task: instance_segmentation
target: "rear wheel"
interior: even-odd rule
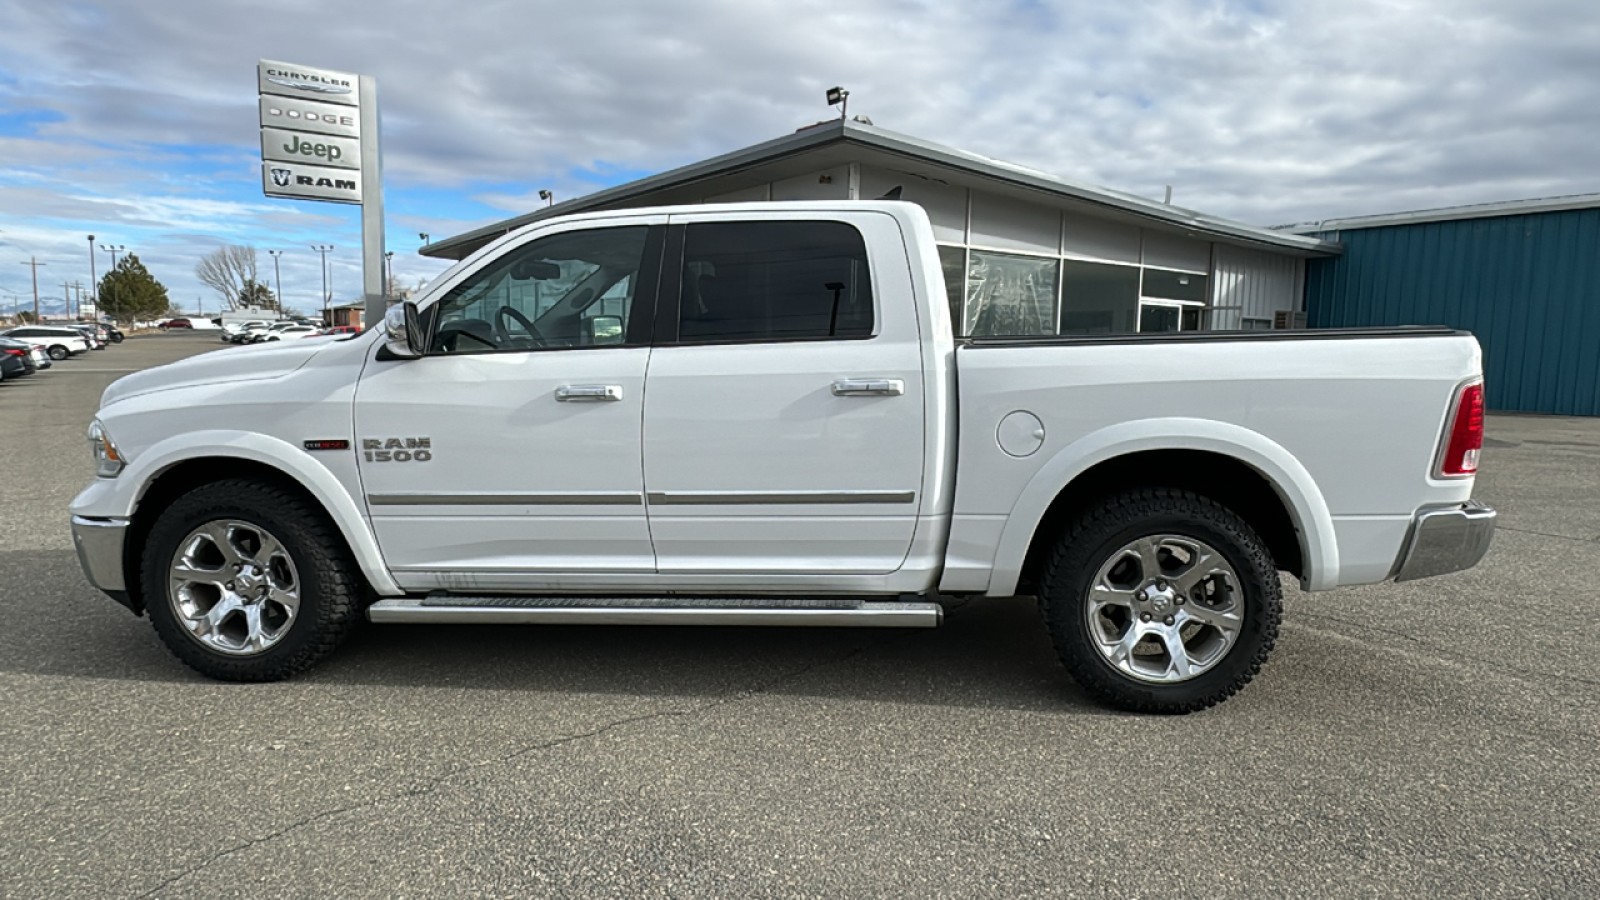
[[[1065,667],[1082,686],[1110,705],[1139,712],[1185,713],[1207,708],[1231,696],[1254,677],[1273,648],[1281,617],[1281,587],[1271,555],[1260,538],[1240,517],[1214,501],[1189,492],[1170,489],[1140,489],[1109,498],[1079,517],[1060,539],[1041,582],[1040,601],[1050,634]]]
[[[208,483],[180,497],[159,515],[146,539],[141,565],[142,586],[152,624],[167,647],[186,664],[209,677],[234,681],[269,681],[287,678],[314,665],[335,648],[359,619],[361,591],[341,535],[318,507],[301,496],[263,482],[242,479]]]
[[[69,355],[68,349],[63,345],[52,345],[48,347],[47,353],[52,360],[60,361],[66,359]]]

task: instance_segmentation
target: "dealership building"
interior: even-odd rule
[[[954,322],[960,335],[1072,334],[1283,327],[1299,323],[1307,261],[1338,254],[1338,244],[1320,238],[1260,228],[1061,178],[877,128],[862,121],[840,119],[817,124],[781,138],[557,204],[429,245],[423,254],[459,260],[508,231],[548,217],[572,213],[673,204],[792,200],[899,199],[919,204],[928,212],[939,246]]]
[[[421,251],[429,256],[459,260],[510,230],[556,215],[672,204],[791,200],[901,199],[922,205],[933,224],[957,334],[970,336],[1414,325],[1445,325],[1474,331],[1484,346],[1488,406],[1495,410],[1600,416],[1600,194],[1325,221],[1273,229],[1261,228],[1062,178],[878,128],[860,119],[827,121],[754,146],[566,201],[431,244]]]
[[[1293,230],[1341,243],[1343,254],[1311,261],[1307,269],[1306,308],[1312,327],[1442,324],[1473,331],[1483,347],[1487,407],[1493,410],[1588,416],[1600,415],[1600,193],[1334,220],[1295,226]]]

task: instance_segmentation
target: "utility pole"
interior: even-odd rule
[[[392,258],[394,255],[394,251],[387,251],[384,255],[385,264],[384,287],[383,294],[386,302],[393,299],[390,295],[390,288],[392,280]]]
[[[125,245],[99,245],[100,249],[109,252],[112,257],[112,265],[108,275],[115,272],[116,266],[116,257],[119,252],[127,251]]]
[[[274,260],[275,288],[275,304],[279,315],[282,316],[282,309],[281,277],[279,260],[283,252],[282,250],[267,250]]]
[[[73,286],[73,282],[65,282],[61,285],[64,290],[64,315],[70,320],[75,318],[73,314],[72,290]]]
[[[34,321],[36,324],[40,321],[39,316],[39,301],[37,275],[37,267],[43,265],[48,265],[45,263],[38,262],[36,258],[30,257],[30,261],[25,263],[19,264],[31,266],[32,272],[32,277],[34,308]]]
[[[321,255],[321,262],[323,285],[323,313],[325,326],[332,325],[330,307],[331,298],[328,292],[328,271],[326,258],[328,253],[334,249],[333,245],[319,245],[312,245],[311,249]]]

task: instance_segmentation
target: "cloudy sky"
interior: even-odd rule
[[[920,0],[694,0],[328,3],[221,0],[0,0],[0,305],[32,301],[27,259],[40,259],[40,293],[59,302],[62,281],[89,281],[88,235],[135,250],[185,309],[218,302],[192,275],[197,259],[222,243],[255,245],[270,279],[269,248],[280,249],[286,303],[313,310],[322,284],[314,243],[332,243],[333,289],[340,300],[360,293],[358,209],[261,196],[255,64],[262,57],[377,76],[382,105],[388,240],[397,276],[411,283],[443,268],[415,254],[422,231],[438,238],[533,208],[542,187],[562,199],[788,133],[828,115],[822,92],[835,82],[852,89],[851,108],[886,128],[1157,199],[1169,183],[1179,205],[1261,224],[1600,190],[1600,7],[1592,0],[1214,0],[924,2]]]

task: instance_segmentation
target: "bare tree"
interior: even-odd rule
[[[200,281],[210,287],[218,294],[226,308],[230,310],[238,308],[241,300],[250,287],[257,284],[257,259],[255,247],[228,245],[213,251],[202,258],[196,267],[195,272]]]

